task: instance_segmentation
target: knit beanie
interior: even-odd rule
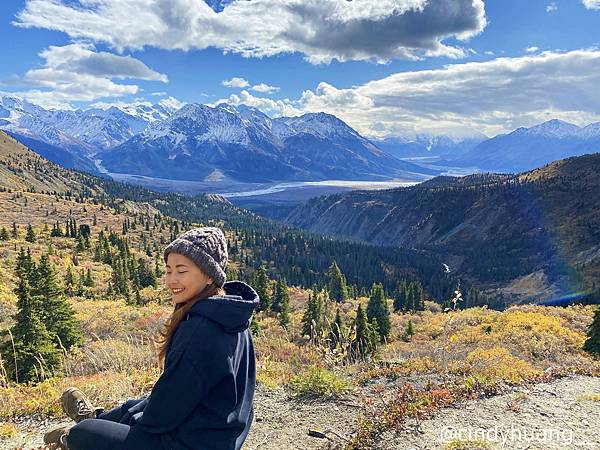
[[[180,235],[165,248],[164,253],[164,259],[166,264],[168,256],[171,252],[181,254],[189,258],[208,275],[211,277],[218,286],[222,287],[226,281],[225,269],[227,264],[228,256],[226,239],[221,229],[216,227],[203,227],[199,228],[194,228]]]

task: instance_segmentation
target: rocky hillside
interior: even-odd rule
[[[493,286],[511,289],[528,276],[529,287],[521,285],[522,295],[530,288],[545,298],[585,288],[596,289],[600,266],[600,183],[597,174],[600,170],[600,153],[558,161],[536,170],[518,175],[480,174],[461,178],[439,177],[417,186],[379,191],[357,191],[313,199],[293,211],[285,221],[290,224],[331,234],[350,236],[381,245],[414,246],[433,250],[444,258],[452,269],[465,273],[474,280]]]

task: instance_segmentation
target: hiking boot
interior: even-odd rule
[[[104,411],[104,408],[100,407],[95,408],[80,390],[74,387],[70,387],[64,391],[61,397],[61,406],[66,415],[78,423],[83,420],[89,418],[95,418]]]
[[[48,445],[55,444],[57,445],[53,448],[64,450],[68,450],[65,441],[65,437],[68,433],[70,426],[62,426],[48,432],[44,436],[44,444]]]

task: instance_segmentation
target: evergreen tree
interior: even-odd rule
[[[0,240],[1,240],[5,241],[10,239],[9,233],[8,232],[5,227],[1,227],[3,228],[0,231]]]
[[[273,311],[278,312],[277,316],[280,324],[284,327],[287,327],[290,321],[289,313],[290,315],[288,286],[284,278],[280,277],[277,283],[276,288],[276,292],[274,297],[273,306]],[[278,307],[275,310],[275,304]]]
[[[11,236],[13,239],[17,239],[18,237],[18,231],[17,226],[15,222],[13,222],[12,225],[12,229]]]
[[[583,349],[587,352],[598,355],[600,356],[600,305],[596,309],[593,320],[587,332],[587,340],[585,341]]]
[[[19,282],[15,292],[18,298],[17,305],[18,310],[15,319],[15,324],[11,330],[14,342],[14,350],[10,340],[5,342],[2,349],[2,354],[12,354],[13,358],[7,358],[5,363],[10,378],[21,383],[29,381],[41,381],[44,377],[58,373],[62,356],[52,343],[52,338],[42,321],[40,317],[40,306],[38,300],[31,295],[29,283],[26,277],[19,277]]]
[[[334,260],[328,270],[328,286],[329,298],[337,302],[342,303],[346,301],[348,297],[347,287],[345,278],[337,264],[335,260]]]
[[[65,277],[65,293],[68,295],[72,295],[74,291],[75,283],[74,275],[72,269],[72,265],[68,265]]]
[[[380,283],[374,283],[371,292],[369,301],[367,307],[367,314],[368,320],[376,326],[379,337],[382,342],[390,336],[391,328],[390,315],[383,287]]]
[[[33,243],[37,240],[36,239],[35,234],[32,226],[30,225],[32,224],[28,224],[26,234],[25,240],[28,242]]]
[[[399,283],[395,292],[393,307],[395,312],[407,311],[407,286],[404,280]]]
[[[414,329],[412,321],[410,318],[405,331],[405,335],[407,340],[410,340],[414,334]]]
[[[91,274],[91,270],[88,266],[84,282],[84,286],[89,287],[94,287],[95,284],[92,278]]]
[[[32,283],[32,295],[39,297],[43,306],[41,317],[48,331],[53,335],[58,336],[63,347],[68,350],[74,345],[83,343],[83,336],[73,310],[65,297],[61,291],[56,280],[55,272],[51,265],[47,255],[42,255],[37,266],[35,284]],[[59,346],[58,341],[55,345]]]
[[[19,278],[28,278],[33,269],[34,263],[32,260],[31,255],[29,248],[26,253],[22,246],[17,255],[16,261],[15,272]]]
[[[315,293],[313,295],[309,294],[309,298],[307,304],[302,320],[302,334],[309,337],[312,342],[318,343],[321,335],[323,322],[322,321],[322,302],[321,297]]]
[[[377,347],[377,335],[371,324],[369,322],[366,315],[363,310],[361,305],[359,305],[357,311],[354,323],[354,338],[351,343],[350,350],[350,356],[352,360],[364,359],[375,351]]]
[[[269,280],[267,272],[264,266],[261,265],[258,270],[254,279],[253,286],[257,293],[259,297],[260,302],[257,309],[259,311],[268,311],[271,307],[271,296],[269,292]]]

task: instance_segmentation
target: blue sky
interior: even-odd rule
[[[600,99],[597,88],[600,69],[600,0],[527,1],[437,0],[253,0],[249,1],[189,0],[5,0],[0,3],[0,45],[3,57],[0,66],[0,92],[15,94],[46,107],[77,108],[144,101],[198,102],[209,104],[225,101],[234,104],[247,103],[271,115],[294,115],[310,111],[325,111],[337,115],[361,132],[371,136],[401,135],[420,132],[466,134],[476,130],[491,135],[556,117],[582,125],[600,120]]]

